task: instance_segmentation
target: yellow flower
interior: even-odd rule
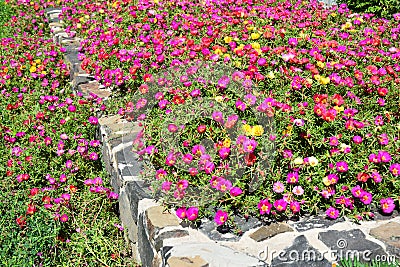
[[[324,63],[320,61],[318,61],[317,64],[318,67],[323,68],[325,67],[325,63]]]
[[[259,43],[255,42],[251,44],[252,48],[255,49],[260,49],[260,47],[261,47]]]
[[[264,130],[262,126],[260,125],[254,125],[256,126],[252,127],[252,135],[257,136],[261,136],[264,132]]]
[[[35,62],[36,64],[40,64],[41,62],[41,60],[40,59],[36,59]]]
[[[223,146],[226,147],[230,147],[231,143],[231,140],[228,138],[223,141]]]
[[[310,78],[306,78],[306,81],[310,84],[314,83],[312,82],[314,81]]]
[[[81,23],[77,23],[76,27],[79,29],[81,29],[82,28],[82,24]]]
[[[291,135],[292,133],[293,126],[292,125],[288,125],[286,130],[283,131],[283,135]]]
[[[324,177],[322,181],[323,181],[324,185],[327,186],[331,185],[330,180],[329,182],[328,177]]]
[[[214,52],[216,54],[221,55],[224,53],[220,50],[222,49],[217,48]]]
[[[328,84],[330,82],[330,78],[328,77],[324,78],[326,77],[321,77],[320,83],[324,85]]]
[[[238,61],[235,62],[235,67],[239,68],[241,65],[242,64]]]
[[[246,124],[244,125],[243,126],[243,130],[244,130],[246,135],[251,135],[252,133],[252,127],[250,125]]]
[[[232,37],[228,36],[225,36],[224,38],[224,42],[227,43],[233,42],[232,41]]]
[[[338,15],[334,12],[330,14],[332,17],[336,17]]]
[[[260,38],[260,34],[258,33],[252,33],[251,35],[251,39],[256,40]]]
[[[314,75],[314,79],[319,82],[320,82],[320,81],[322,77],[321,76],[317,74],[318,75]]]
[[[334,106],[333,108],[339,113],[343,111],[344,109],[344,107],[342,106],[338,107],[340,106]]]
[[[249,26],[246,28],[250,31],[254,30],[256,28],[253,26]]]
[[[31,66],[30,69],[31,74],[32,73],[36,71],[36,66]]]
[[[299,157],[298,157],[294,159],[294,164],[296,165],[300,165],[304,163],[304,162],[303,158]]]
[[[270,71],[266,76],[266,77],[271,79],[275,78],[274,72]]]
[[[101,14],[105,13],[104,12],[104,9],[100,9],[99,12]]]
[[[230,58],[230,54],[227,54],[227,53],[222,56],[225,58]]]
[[[223,101],[223,97],[222,96],[218,96],[214,99],[218,102],[222,102]]]

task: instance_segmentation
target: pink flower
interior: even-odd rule
[[[339,161],[341,162],[337,162],[336,165],[336,170],[339,172],[347,172],[348,168],[348,166],[347,162],[343,161]]]
[[[391,169],[389,169],[393,176],[397,176],[396,177],[400,175],[400,165],[399,163],[395,163],[391,165],[390,168]]]
[[[356,186],[351,189],[351,191],[354,197],[359,198],[360,198],[364,191],[359,185]]]
[[[182,208],[178,208],[176,211],[176,214],[178,218],[183,219],[186,217],[186,208],[184,207],[180,207]]]
[[[260,200],[260,202],[258,204],[258,208],[261,215],[268,214],[270,213],[272,206],[272,204],[267,200],[269,199],[262,199],[264,200]]]
[[[386,151],[381,151],[382,150],[378,151],[378,152],[377,156],[380,162],[386,163],[390,161],[391,161],[392,158],[390,154]]]
[[[95,125],[99,124],[98,123],[98,119],[96,118],[98,117],[90,116],[88,120],[90,124]]]
[[[235,197],[243,193],[244,192],[240,189],[242,188],[237,187],[233,187],[230,189],[230,193],[232,197]]]
[[[380,200],[381,208],[383,212],[388,214],[393,212],[392,211],[394,210],[395,206],[394,201],[393,199],[389,197],[390,198],[384,198]]]
[[[193,158],[192,154],[188,154],[190,153],[183,155],[182,158],[183,162],[187,164],[190,164],[192,162]]]
[[[191,207],[186,210],[186,216],[189,221],[192,221],[197,219],[198,215],[198,211],[199,211],[197,207]]]
[[[64,214],[60,216],[59,220],[62,222],[67,222],[69,218],[68,217],[66,214]]]
[[[339,211],[333,207],[332,206],[330,207],[326,210],[326,214],[329,218],[333,219],[337,219],[339,215]]]
[[[353,142],[356,144],[361,144],[362,142],[362,137],[360,136],[354,136],[353,138]]]
[[[288,173],[287,178],[287,183],[292,184],[294,184],[298,182],[299,177],[297,172],[290,172],[292,173]]]
[[[156,171],[155,178],[158,180],[163,179],[165,176],[166,178],[167,172],[163,169],[159,169]]]
[[[298,213],[300,210],[300,203],[296,201],[294,201],[290,203],[290,209],[293,213],[294,214]]]
[[[286,210],[287,206],[287,202],[283,199],[278,199],[280,200],[276,200],[274,203],[274,206],[277,211],[281,212]]]
[[[220,192],[225,192],[230,190],[232,187],[232,183],[228,180],[224,179],[220,179],[220,180],[217,185],[217,190],[222,191]]]
[[[304,189],[300,186],[295,186],[292,191],[293,193],[294,194],[298,196],[299,196],[303,195],[304,191]]]
[[[360,196],[360,200],[363,204],[367,205],[371,203],[372,201],[372,194],[366,191],[362,192]]]
[[[255,149],[257,145],[257,142],[256,141],[251,139],[248,139],[244,141],[243,146],[244,152],[246,152],[250,153],[254,152]]]
[[[165,164],[169,166],[173,166],[174,165],[176,161],[176,157],[174,153],[172,152],[171,152],[167,155],[166,159]]]
[[[214,220],[217,225],[222,225],[227,221],[228,217],[228,213],[221,210],[218,210],[215,215]]]
[[[282,182],[275,182],[273,185],[273,191],[276,193],[282,193],[284,190],[284,186]]]
[[[220,154],[218,155],[222,158],[220,159],[225,159],[229,156],[230,150],[230,148],[226,147],[221,148],[218,152]]]
[[[172,183],[173,182],[168,181],[164,181],[162,184],[162,190],[165,192],[169,191],[171,187]]]
[[[89,156],[90,159],[94,161],[98,159],[98,154],[96,152],[92,152]]]
[[[186,189],[188,187],[189,183],[187,180],[181,180],[177,182],[176,186],[177,190],[182,191]]]

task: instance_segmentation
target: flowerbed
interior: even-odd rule
[[[258,216],[262,219],[297,217],[305,213],[325,212],[327,217],[334,219],[344,215],[359,219],[373,217],[373,210],[391,214],[399,205],[399,142],[399,63],[400,52],[398,41],[400,16],[396,13],[391,20],[375,18],[372,14],[353,14],[343,5],[326,10],[318,2],[284,1],[204,1],[200,2],[172,1],[140,1],[137,5],[128,0],[105,3],[82,1],[78,7],[74,4],[64,7],[62,17],[72,21],[68,28],[73,36],[75,31],[84,38],[82,45],[82,67],[105,85],[115,88],[115,94],[126,93],[127,104],[118,112],[128,118],[143,120],[144,132],[134,144],[139,154],[152,163],[143,175],[151,181],[154,191],[162,195],[166,204],[175,207],[180,218],[195,221],[204,216],[213,218],[219,226],[230,221],[231,215]],[[186,70],[194,60],[228,66],[234,72],[202,81],[190,78],[191,74],[170,76],[170,81],[159,81],[174,72],[174,66]],[[223,105],[216,113],[188,121],[181,125],[165,122],[201,98]],[[257,120],[257,116],[263,116],[273,120],[274,127],[268,130]],[[226,122],[236,129],[236,139],[228,134]],[[275,145],[270,154],[261,153],[267,143]],[[206,149],[200,143],[206,138],[214,143]],[[228,176],[245,166],[244,170],[232,180]],[[228,90],[234,82],[243,84],[240,89]],[[173,148],[163,145],[167,140],[175,140]],[[253,176],[260,178],[256,188],[252,186]],[[233,150],[238,150],[241,157],[234,160]],[[179,132],[179,141],[171,137],[173,132]],[[158,91],[149,90],[155,84]],[[157,98],[156,107],[151,106]]]
[[[0,129],[0,151],[2,155],[0,162],[2,177],[0,184],[0,263],[4,266],[118,266],[128,259],[123,257],[127,248],[123,238],[123,233],[115,209],[117,194],[110,189],[106,173],[99,159],[101,143],[95,137],[97,120],[96,112],[106,109],[101,99],[94,95],[86,99],[80,94],[73,94],[70,87],[69,72],[63,56],[65,49],[54,44],[50,37],[44,9],[55,5],[49,2],[15,2],[5,4],[8,11],[13,13],[10,21],[5,21],[7,38],[1,38],[0,63],[0,110],[1,114]]]

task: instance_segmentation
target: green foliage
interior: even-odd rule
[[[9,27],[5,26],[5,25],[9,20],[11,17],[13,13],[11,7],[2,0],[0,0],[0,38],[2,38],[6,36],[9,31]]]
[[[400,0],[339,0],[338,3],[346,3],[350,9],[354,12],[365,13],[374,13],[377,17],[392,18],[392,15],[400,12],[399,10]]]

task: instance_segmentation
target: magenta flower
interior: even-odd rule
[[[273,205],[274,205],[275,209],[280,212],[285,211],[287,207],[287,202],[283,199],[278,199],[280,200],[276,200]]]
[[[240,189],[242,188],[236,187],[232,187],[230,190],[230,195],[233,197],[235,197],[242,194],[244,192]]]
[[[262,199],[264,200],[260,200],[260,202],[258,204],[258,208],[261,215],[268,214],[270,213],[272,206],[272,204],[267,200],[269,199]]]
[[[71,169],[73,165],[73,162],[71,160],[67,160],[65,166],[67,167],[65,168]]]
[[[390,154],[386,151],[381,151],[382,150],[378,151],[378,152],[377,156],[380,162],[386,163],[390,161],[391,161],[392,158]]]
[[[64,214],[60,216],[59,220],[62,222],[67,222],[69,218],[68,217],[66,214]]]
[[[186,217],[186,212],[187,212],[185,207],[181,207],[176,210],[176,214],[178,218],[183,219]]]
[[[177,190],[182,191],[186,189],[188,187],[189,183],[187,180],[181,180],[177,182],[176,186]]]
[[[193,155],[200,156],[204,154],[205,154],[206,151],[204,146],[200,145],[195,145],[194,147],[193,145],[192,151],[191,151]]]
[[[192,154],[188,154],[190,153],[183,155],[182,158],[183,162],[187,164],[190,164],[192,162],[193,158]]]
[[[191,207],[186,210],[186,216],[189,221],[192,221],[197,219],[199,210],[197,207]]]
[[[218,152],[220,154],[218,155],[222,158],[220,159],[225,159],[229,156],[230,150],[230,148],[226,147],[221,148]]]
[[[176,157],[174,153],[172,152],[171,152],[167,155],[166,159],[165,164],[169,166],[173,166],[174,165],[176,161]]]
[[[389,197],[390,198],[384,198],[380,200],[381,208],[384,213],[388,214],[392,213],[395,207],[394,201],[393,199]]]
[[[339,172],[347,172],[348,170],[348,166],[347,162],[343,161],[339,161],[341,162],[337,162],[336,165],[336,170]]]
[[[329,142],[331,146],[337,146],[339,142],[337,137],[333,136],[329,138]]]
[[[173,132],[173,133],[177,131],[178,129],[178,127],[174,124],[169,124],[168,126],[168,130],[169,132]]]
[[[217,190],[222,191],[220,192],[225,192],[230,190],[232,188],[232,184],[229,180],[225,179],[220,179],[220,180],[217,185]]]
[[[374,181],[376,183],[380,183],[382,181],[382,177],[381,176],[378,172],[374,171],[372,172],[371,173],[371,177]]]
[[[353,196],[357,198],[360,198],[364,191],[359,185],[356,186],[351,189],[351,191]]]
[[[256,141],[251,139],[248,139],[243,142],[243,146],[244,152],[246,152],[250,153],[254,152],[255,149],[257,145],[257,142]]]
[[[292,173],[288,173],[287,178],[287,183],[290,184],[294,184],[298,182],[299,177],[297,172],[290,172]]]
[[[88,120],[90,124],[95,125],[99,124],[98,123],[98,118],[93,116],[90,116]]]
[[[372,201],[372,194],[366,191],[362,192],[360,196],[360,200],[363,204],[367,205],[371,203]]]
[[[240,110],[240,111],[244,111],[247,107],[247,106],[243,101],[239,100],[237,100],[235,104],[236,108]]]
[[[173,183],[169,181],[165,181],[161,184],[163,185],[161,186],[163,191],[166,192],[170,190],[172,184]]]
[[[362,137],[360,136],[354,136],[353,138],[353,142],[356,144],[361,144],[362,142]]]
[[[391,165],[389,169],[393,176],[397,176],[396,177],[400,175],[400,165],[399,163],[395,163]]]
[[[330,207],[326,210],[326,214],[329,218],[333,219],[337,219],[339,215],[339,211],[333,207],[332,206]]]
[[[215,110],[212,114],[212,118],[216,121],[221,123],[222,124],[224,123],[223,116],[222,112],[216,111]]]
[[[290,209],[292,212],[294,214],[298,213],[300,210],[300,203],[296,201],[294,201],[290,203]]]
[[[90,159],[94,161],[98,159],[98,154],[96,152],[92,152],[89,156]]]
[[[207,161],[204,167],[204,170],[206,174],[211,174],[215,168],[215,166],[213,162],[211,161]]]
[[[222,225],[227,221],[228,217],[228,213],[221,210],[218,210],[215,215],[214,220],[217,225]]]
[[[327,178],[330,184],[333,185],[337,183],[339,179],[338,175],[334,174],[328,174]]]
[[[160,168],[162,169],[158,169],[156,172],[155,177],[157,180],[164,179],[162,178],[166,177],[167,173],[164,169]]]

